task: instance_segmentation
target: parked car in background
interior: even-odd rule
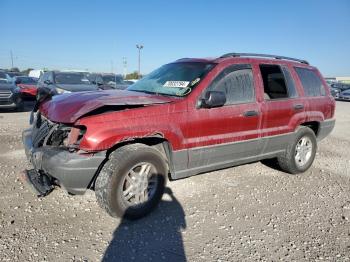
[[[343,91],[339,94],[339,95],[337,99],[340,100],[346,101],[350,101],[350,89]]]
[[[72,194],[82,194],[89,189],[94,189],[98,203],[112,216],[136,219],[148,214],[158,203],[162,197],[167,179],[179,179],[206,172],[271,158],[284,171],[293,174],[302,173],[309,169],[315,158],[318,142],[326,137],[334,127],[335,102],[325,81],[318,70],[303,60],[279,56],[252,54],[229,53],[215,59],[181,59],[165,65],[144,77],[126,90],[110,90],[54,97],[43,94],[39,96],[38,111],[32,113],[34,121],[31,128],[23,132],[23,141],[26,154],[34,168],[22,173],[22,180],[28,182],[39,196],[46,196],[57,184]]]
[[[35,99],[37,92],[37,87],[38,79],[33,77],[25,76],[17,76],[13,78],[13,83],[20,88],[20,92],[22,97],[22,99]]]
[[[91,83],[98,85],[101,89],[105,90],[112,89],[122,89],[120,90],[126,89],[129,85],[130,87],[131,83],[127,81],[125,81],[121,75],[111,74],[92,73],[88,75],[88,77]]]
[[[0,71],[0,83],[10,83],[12,81],[12,77],[5,71]]]
[[[15,109],[19,111],[23,111],[23,102],[21,96],[20,88],[15,85],[12,83],[0,83],[0,109]]]
[[[94,91],[99,90],[98,86],[90,83],[89,79],[87,78],[87,74],[83,72],[70,72],[50,71],[46,71],[40,78],[38,82],[38,88],[46,88],[51,89],[52,95],[56,95],[66,93],[86,91]]]
[[[338,82],[334,83],[333,82],[330,86],[332,87],[330,88],[335,88],[341,91],[341,92],[346,90],[350,89],[350,84]]]
[[[339,98],[339,94],[341,93],[341,90],[337,88],[330,87],[331,94],[335,99]]]
[[[12,79],[17,76],[24,76],[24,74],[20,72],[14,72],[8,71],[7,73]]]

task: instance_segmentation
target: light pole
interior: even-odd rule
[[[125,57],[123,57],[123,69],[124,79],[126,77],[127,73],[127,58]]]
[[[137,44],[136,46],[138,50],[138,77],[139,79],[141,75],[140,66],[140,58],[141,48],[142,50],[144,46],[140,44]]]

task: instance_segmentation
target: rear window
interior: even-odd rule
[[[317,96],[324,96],[325,94],[325,90],[322,81],[316,72],[313,70],[305,68],[296,67],[295,69],[302,84],[306,96],[316,97]]]

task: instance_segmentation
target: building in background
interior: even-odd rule
[[[326,77],[325,79],[330,82],[334,82],[349,83],[350,85],[350,76],[346,77],[348,76],[344,76],[340,77]]]

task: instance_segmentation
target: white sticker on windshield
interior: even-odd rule
[[[164,87],[179,88],[186,88],[190,82],[188,81],[166,81],[164,85],[163,85]]]

